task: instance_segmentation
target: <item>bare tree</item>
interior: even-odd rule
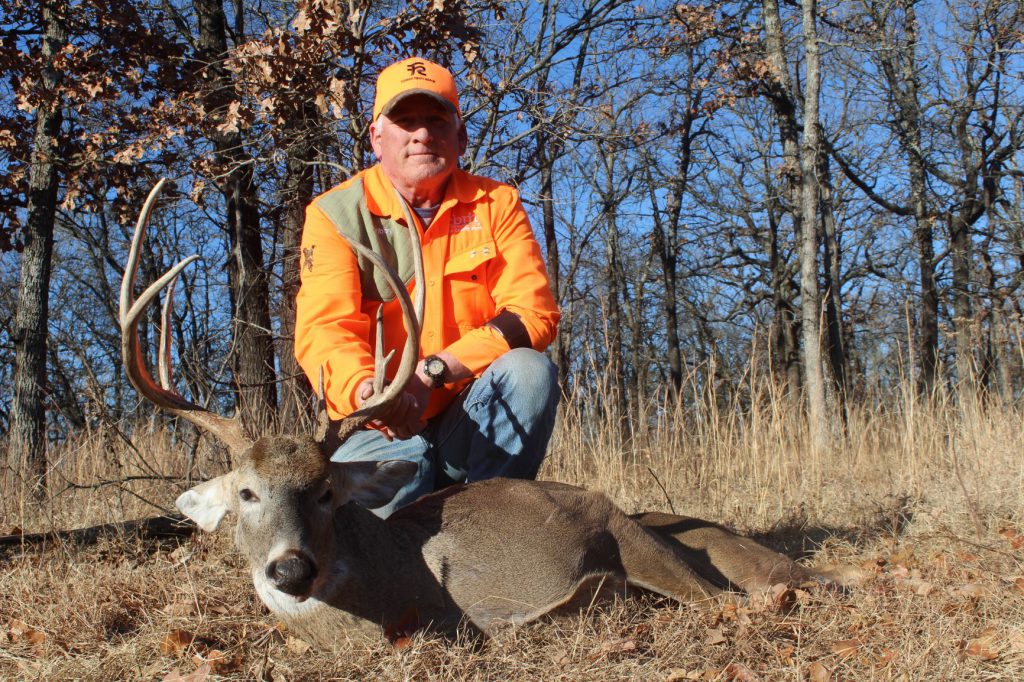
[[[800,257],[801,323],[805,385],[807,408],[813,446],[822,450],[828,445],[831,414],[827,401],[821,352],[821,302],[818,278],[818,220],[820,201],[818,170],[820,145],[819,101],[821,85],[821,67],[816,19],[816,0],[801,0],[805,75],[803,98],[803,127],[801,147],[801,199],[802,227]]]
[[[228,53],[228,28],[222,0],[193,0],[198,22],[196,58],[197,75],[205,85],[202,94],[205,109],[222,123],[208,134],[213,145],[218,187],[225,201],[225,227],[229,240],[228,270],[232,305],[232,353],[235,384],[247,428],[253,433],[263,432],[273,422],[276,409],[276,379],[269,304],[269,286],[264,260],[257,191],[254,181],[254,161],[247,154],[238,121],[232,118],[232,107],[238,108],[231,76],[223,65]],[[241,27],[242,17],[239,12],[235,22]]]
[[[32,477],[37,490],[41,490],[46,481],[45,400],[47,389],[47,329],[49,321],[49,292],[58,188],[58,166],[60,159],[60,132],[63,116],[59,87],[61,75],[52,63],[67,41],[66,0],[46,0],[40,4],[43,65],[29,173],[28,202],[23,237],[25,242],[21,268],[20,297],[14,326],[15,364],[13,376],[14,390],[8,446],[9,464],[21,463],[26,474]]]

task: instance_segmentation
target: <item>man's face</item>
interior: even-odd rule
[[[386,115],[382,114],[370,127],[371,145],[385,173],[398,188],[412,188],[429,193],[443,186],[456,167],[458,158],[467,146],[464,127],[458,117],[445,106],[430,96],[417,94],[404,98]]]

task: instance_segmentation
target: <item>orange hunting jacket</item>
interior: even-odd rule
[[[398,301],[374,266],[354,253],[340,233],[371,247],[393,265],[411,293],[415,286],[408,233],[402,207],[378,163],[315,199],[308,208],[301,242],[300,269],[301,284],[296,303],[295,353],[297,360],[315,387],[323,366],[328,414],[336,420],[358,408],[356,393],[360,382],[372,377],[376,311],[383,302],[385,352],[396,350],[386,372],[392,378],[406,337]],[[502,335],[486,323],[504,310],[517,314],[527,330],[532,347],[542,352],[552,342],[560,315],[551,293],[542,257],[523,207],[514,188],[457,169],[447,184],[445,196],[428,230],[424,233],[418,217],[414,218],[421,236],[426,286],[425,312],[421,335],[421,358],[446,349],[471,370],[475,378],[510,347]],[[447,406],[466,382],[434,390],[424,417],[435,416]]]

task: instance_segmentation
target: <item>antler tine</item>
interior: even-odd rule
[[[409,230],[413,255],[414,276],[416,284],[415,293],[415,315],[418,329],[422,328],[425,307],[424,264],[423,266],[422,246],[417,228],[409,207],[404,198],[396,188],[395,193],[397,199],[401,206]]]
[[[252,442],[245,433],[239,419],[222,417],[194,404],[183,397],[172,387],[169,354],[170,337],[169,304],[175,282],[183,269],[199,258],[196,254],[183,259],[153,283],[135,301],[133,294],[146,227],[158,195],[167,181],[162,178],[149,193],[136,225],[120,290],[119,315],[122,333],[122,359],[129,379],[140,395],[167,412],[181,417],[215,436],[226,444],[234,458],[249,448]],[[138,322],[147,307],[166,286],[168,290],[168,301],[164,307],[161,344],[160,372],[162,385],[158,385],[147,369],[138,334]]]
[[[375,394],[381,393],[385,387],[386,381],[386,368],[390,361],[394,355],[394,350],[389,351],[385,356],[383,349],[384,345],[383,340],[384,336],[383,305],[378,306],[376,317],[376,337],[377,341],[375,351],[375,366],[373,382],[373,390]]]
[[[397,297],[403,314],[403,319],[407,332],[406,340],[394,379],[380,392],[367,399],[359,410],[350,415],[345,419],[365,419],[363,423],[372,419],[401,394],[406,384],[413,374],[419,356],[419,324],[416,318],[411,299],[404,285],[397,274],[383,259],[380,255],[364,245],[353,240],[348,242],[356,252],[370,260],[374,266],[380,269]]]
[[[171,358],[171,338],[170,331],[172,322],[173,302],[177,278],[173,278],[168,282],[161,314],[161,330],[158,351],[158,374],[161,387],[168,390],[174,390],[173,377],[173,370]]]

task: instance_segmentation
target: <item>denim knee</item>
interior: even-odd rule
[[[515,404],[517,414],[524,418],[531,413],[538,416],[556,409],[560,396],[557,367],[546,355],[530,348],[517,348],[509,351],[495,360],[481,378],[490,380],[482,382],[501,387],[501,392],[509,402]]]

